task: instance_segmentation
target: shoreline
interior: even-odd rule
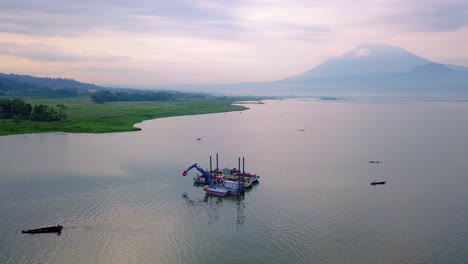
[[[243,111],[250,108],[234,104],[236,100],[222,99],[211,99],[192,101],[183,101],[161,102],[152,101],[126,102],[114,102],[102,104],[95,104],[86,98],[74,99],[25,99],[29,103],[42,103],[50,106],[54,106],[58,104],[65,104],[66,108],[65,112],[68,116],[67,121],[41,122],[27,120],[15,121],[12,119],[0,119],[0,136],[43,133],[54,132],[77,133],[91,133],[96,134],[107,133],[139,131],[142,129],[134,126],[137,124],[149,120],[170,117],[206,114],[220,113],[236,111]]]

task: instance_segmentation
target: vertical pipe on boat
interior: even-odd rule
[[[243,184],[243,182],[241,182],[240,173],[240,169],[241,159],[239,156],[238,161],[238,179],[237,177],[238,183],[237,193],[238,195],[240,194],[242,190],[241,188],[241,184]]]
[[[220,170],[219,169],[218,164],[218,153],[216,153],[216,171]]]
[[[243,173],[245,173],[245,157],[243,157]]]
[[[212,173],[212,156],[210,156],[210,173]]]

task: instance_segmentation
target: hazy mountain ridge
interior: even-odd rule
[[[412,54],[407,51],[400,48],[376,44],[365,44],[359,46],[339,57],[332,58],[313,68],[303,73],[284,79],[284,81],[302,81],[319,78],[340,77],[363,75],[375,75],[384,74],[401,73],[409,71],[416,66],[421,65],[435,63],[427,59]]]
[[[365,44],[357,47],[339,57],[332,58],[313,68],[300,74],[276,81],[268,82],[254,82],[246,83],[198,85],[173,85],[169,87],[154,87],[154,89],[204,92],[243,95],[265,95],[290,96],[340,94],[359,93],[385,95],[448,96],[459,96],[468,97],[468,67],[448,64],[441,64],[413,54],[401,48],[377,44]],[[75,90],[78,94],[87,93],[91,90],[100,90],[119,91],[129,93],[147,93],[143,90],[126,88],[110,88],[78,82],[72,79],[52,78],[40,78],[27,75],[5,74],[0,74],[0,95],[14,95],[4,87],[16,86],[16,92],[49,90],[54,91],[60,89],[66,94]]]
[[[458,73],[457,72],[442,64],[436,63],[431,63],[429,64],[419,65],[413,68],[408,74],[421,75],[425,76],[423,75],[429,74],[442,76],[449,75],[455,75]]]
[[[2,78],[22,83],[30,84],[38,87],[39,88],[62,89],[69,89],[92,90],[98,90],[103,88],[98,86],[97,85],[79,82],[75,80],[71,79],[61,78],[56,78],[36,77],[28,75],[8,74],[0,73],[0,78]]]
[[[207,98],[208,94],[197,92],[184,92],[172,90],[146,90],[126,88],[117,88],[103,87],[92,84],[83,83],[71,79],[34,77],[29,75],[5,74],[0,73],[0,96],[17,97],[29,97],[27,96],[50,98],[60,98],[84,96],[90,96],[93,101],[98,102],[123,101],[168,101],[194,99]]]
[[[421,94],[426,93],[430,95],[468,95],[468,67],[453,65],[444,65],[413,54],[400,48],[376,44],[364,44],[337,58],[332,58],[304,73],[273,82],[292,92],[355,92],[403,94]]]
[[[86,90],[74,88],[56,88],[44,87],[33,84],[32,83],[22,82],[11,79],[0,77],[0,96],[22,97],[23,96],[34,96],[55,98],[60,97],[74,97],[82,95],[90,93]]]

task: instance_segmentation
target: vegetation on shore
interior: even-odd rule
[[[134,124],[151,119],[176,116],[204,114],[244,110],[248,108],[232,104],[236,101],[257,100],[259,98],[245,97],[223,97],[197,92],[185,92],[169,90],[144,90],[120,88],[106,88],[91,84],[78,82],[72,79],[35,77],[27,75],[7,74],[0,73],[0,135],[54,132],[100,133],[134,131],[140,128],[134,128]]]
[[[26,103],[33,105],[45,105],[51,107],[59,105],[64,105],[63,110],[67,117],[65,120],[45,122],[41,122],[23,119],[0,119],[0,135],[20,134],[50,132],[102,133],[113,132],[135,131],[140,129],[133,126],[134,124],[151,119],[176,116],[204,114],[234,111],[240,111],[248,108],[232,104],[237,98],[217,97],[210,97],[197,100],[161,101],[152,101],[110,102],[103,104],[99,104],[93,103],[89,97],[76,97],[74,98],[53,98],[49,99],[25,98]]]
[[[63,104],[57,105],[58,111],[53,106],[49,107],[48,105],[40,104],[32,106],[31,104],[23,102],[25,101],[17,98],[15,99],[8,99],[0,98],[0,119],[12,119],[17,123],[20,121],[28,120],[41,122],[60,121],[66,121],[66,115],[63,111],[65,107]]]
[[[167,90],[151,90],[147,91],[137,90],[131,91],[127,90],[121,91],[115,91],[103,90],[91,94],[91,100],[96,103],[118,102],[119,101],[123,102],[126,101],[166,101],[189,100],[197,100],[206,98],[211,97],[207,95],[200,93],[192,93],[182,92]]]

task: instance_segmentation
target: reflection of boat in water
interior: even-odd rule
[[[386,184],[386,181],[373,181],[375,182],[371,182],[372,187],[373,186],[378,185],[382,185]]]
[[[56,226],[44,227],[36,229],[24,230],[22,230],[23,235],[24,234],[26,233],[28,234],[45,233],[61,233],[61,231],[63,228],[63,226],[59,225]]]
[[[245,207],[244,201],[245,197],[244,195],[238,195],[234,196],[228,195],[223,197],[211,195],[206,195],[201,198],[194,199],[190,198],[187,193],[183,193],[182,197],[185,201],[188,207],[201,209],[202,210],[206,210],[208,217],[208,223],[211,224],[215,222],[219,221],[220,218],[228,216],[231,217],[231,214],[221,214],[223,206],[230,209],[234,209],[237,212],[236,217],[236,227],[239,228],[244,224],[246,215],[245,217],[244,211]],[[200,188],[200,185],[194,185]]]

